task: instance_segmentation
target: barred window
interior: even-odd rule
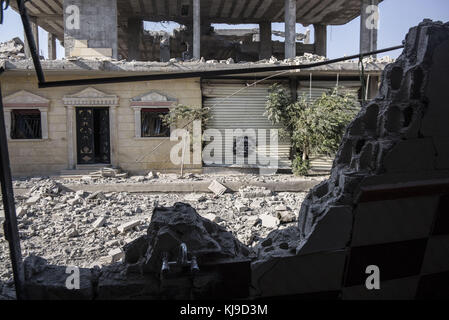
[[[23,110],[11,110],[11,139],[42,139],[41,114],[38,109],[27,109]]]
[[[170,127],[163,124],[161,116],[165,115],[169,113],[169,108],[150,108],[146,109],[141,109],[141,137],[170,137]]]

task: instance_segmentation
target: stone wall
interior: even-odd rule
[[[151,155],[144,157],[152,150],[162,142],[162,138],[135,138],[134,110],[130,106],[132,98],[153,91],[173,97],[180,104],[200,107],[202,103],[201,90],[199,80],[193,79],[152,82],[141,82],[122,84],[95,85],[93,88],[111,95],[117,95],[119,99],[119,105],[116,112],[117,134],[116,140],[111,134],[111,145],[115,152],[116,158],[114,164],[125,170],[138,173],[150,170],[179,170],[179,166],[174,166],[170,161],[170,149],[176,142],[165,142],[155,151]],[[17,176],[59,174],[61,170],[69,169],[68,132],[67,110],[63,102],[63,97],[80,92],[87,87],[67,87],[44,89],[38,89],[34,74],[27,76],[17,76],[12,73],[3,73],[1,82],[3,98],[21,90],[25,90],[50,100],[48,112],[48,126],[49,140],[28,141],[9,140],[10,157],[13,175]],[[61,76],[48,76],[48,80],[62,80]],[[186,165],[185,168],[198,169],[202,165]]]

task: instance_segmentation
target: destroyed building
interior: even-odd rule
[[[248,74],[233,76],[201,77],[166,81],[132,82],[126,85],[116,84],[39,89],[32,68],[30,54],[26,45],[17,56],[0,55],[0,65],[4,70],[1,79],[13,174],[17,176],[65,174],[76,174],[106,166],[119,167],[132,173],[142,173],[149,170],[171,171],[180,169],[169,161],[173,141],[164,142],[177,127],[164,128],[158,119],[179,104],[200,108],[211,107],[212,118],[204,127],[223,131],[227,129],[277,129],[264,115],[266,98],[271,84],[282,83],[294,98],[304,94],[313,99],[337,86],[367,100],[373,99],[377,91],[381,72],[391,60],[385,59],[365,58],[364,75],[367,90],[362,90],[359,60],[355,60],[304,70],[294,70],[280,74],[273,72],[257,72],[257,67],[292,65],[323,61],[326,57],[326,26],[345,24],[360,15],[366,15],[366,9],[373,1],[346,0],[336,3],[317,1],[265,1],[249,0],[233,3],[215,0],[205,1],[87,1],[35,0],[26,4],[36,39],[38,26],[49,32],[49,59],[41,61],[48,80],[144,75],[178,72],[192,72],[230,70],[248,68]],[[156,31],[143,31],[143,21],[175,21],[183,26],[171,35]],[[361,24],[360,52],[368,52],[377,49],[377,33]],[[283,140],[278,143],[279,168],[289,169],[291,165],[291,144]],[[227,30],[211,28],[213,23],[227,23],[231,24],[258,23],[260,27],[254,30],[231,29]],[[315,42],[309,44],[310,35],[296,34],[296,23],[314,26]],[[329,171],[331,164],[331,158],[321,159],[318,154],[316,164],[312,161],[312,167]],[[65,47],[65,58],[56,60],[56,38]],[[271,30],[272,22],[286,22],[285,33]],[[185,169],[199,173],[205,165],[185,163]],[[272,41],[272,34],[286,38],[284,42]],[[76,20],[77,14],[81,15],[81,21]],[[182,46],[189,48],[186,54]],[[10,6],[17,10],[13,1]],[[93,134],[84,134],[92,129]],[[47,157],[50,149],[53,156]]]

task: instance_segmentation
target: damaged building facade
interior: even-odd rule
[[[271,84],[280,82],[290,89],[293,98],[305,94],[315,98],[338,85],[365,98],[372,99],[377,92],[380,75],[389,60],[365,59],[365,81],[368,85],[365,92],[361,92],[360,67],[357,60],[278,75],[274,72],[254,72],[232,77],[197,78],[120,84],[108,84],[47,89],[38,89],[31,60],[23,59],[30,56],[26,45],[23,54],[2,56],[1,64],[4,69],[1,79],[13,174],[17,176],[44,174],[74,173],[108,165],[136,173],[150,170],[169,171],[179,170],[179,166],[170,163],[170,151],[176,142],[166,141],[175,127],[165,128],[158,118],[180,104],[198,108],[211,107],[212,118],[204,127],[223,131],[229,129],[276,129],[264,115],[266,98]],[[326,26],[344,24],[360,15],[366,15],[366,9],[373,1],[344,1],[333,4],[317,1],[244,1],[237,3],[210,1],[89,1],[53,1],[38,0],[26,3],[35,36],[39,27],[49,32],[49,60],[42,60],[43,68],[49,80],[124,76],[162,73],[225,70],[308,63],[324,60],[326,55]],[[170,35],[143,30],[143,21],[174,21],[183,27]],[[376,49],[377,34],[361,24],[360,51],[367,52]],[[278,149],[279,168],[291,167],[289,141],[280,141]],[[213,29],[212,23],[259,23],[259,29]],[[296,34],[296,22],[314,26],[315,42],[310,44],[310,34]],[[65,59],[55,60],[56,38],[65,47]],[[285,32],[279,32],[271,29],[272,22],[286,22]],[[185,163],[185,169],[201,171],[203,165]],[[272,41],[272,34],[285,38],[284,42]],[[267,76],[272,79],[252,85]],[[331,169],[328,160],[325,169]]]
[[[228,232],[211,221],[200,217],[190,205],[177,203],[172,207],[156,207],[146,234],[126,245],[124,262],[100,268],[81,269],[82,281],[79,290],[68,290],[65,285],[65,267],[48,265],[44,259],[32,256],[25,259],[25,289],[29,297],[36,299],[140,299],[245,298],[260,299],[278,297],[302,299],[446,299],[449,295],[449,261],[447,251],[449,240],[448,197],[449,188],[448,179],[449,157],[447,151],[449,136],[447,124],[448,79],[449,24],[426,20],[408,32],[403,52],[396,62],[388,66],[382,76],[380,93],[365,106],[347,128],[333,165],[330,177],[311,190],[302,205],[297,226],[275,231],[250,249],[241,244]],[[380,283],[374,288],[366,285],[370,272],[381,269]]]

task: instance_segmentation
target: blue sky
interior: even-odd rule
[[[447,22],[449,21],[449,0],[384,0],[380,5],[380,22],[378,38],[378,47],[383,48],[401,44],[410,27],[415,26],[425,18]],[[360,19],[358,18],[345,25],[341,26],[328,26],[328,58],[334,58],[357,53],[359,49],[359,39]],[[4,24],[0,26],[0,43],[17,36],[23,39],[23,31],[19,15],[9,8],[5,13]],[[47,57],[47,35],[45,31],[40,28],[40,49],[43,56]],[[146,29],[156,26],[159,30],[164,27],[159,23],[145,23]],[[272,25],[274,30],[283,30],[285,25],[277,23]],[[63,49],[58,43],[58,48],[57,53],[59,59],[64,55]],[[397,57],[400,53],[400,51],[383,54]],[[297,32],[304,32],[305,28],[298,23]],[[255,28],[258,25],[239,25],[238,28],[247,27]],[[165,24],[166,30],[170,30],[175,26],[172,24]],[[234,28],[237,26],[227,26],[219,25],[220,28]],[[313,26],[310,27],[313,35]]]

